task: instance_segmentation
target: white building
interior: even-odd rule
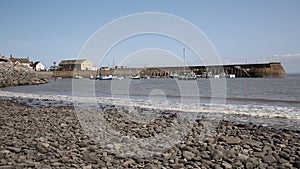
[[[33,67],[34,65],[33,69],[34,67],[34,70],[39,71],[44,71],[46,69],[44,64],[42,62],[38,61],[34,63]]]

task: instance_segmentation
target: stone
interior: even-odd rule
[[[224,169],[219,165],[217,165],[213,168],[216,169]]]
[[[244,162],[250,157],[244,154],[239,153],[237,159],[242,162]]]
[[[205,152],[200,152],[200,156],[201,158],[209,160],[210,158],[210,156],[206,153],[208,152],[203,151]]]
[[[247,140],[246,143],[247,144],[251,146],[252,147],[259,147],[263,144],[261,142],[254,140]]]
[[[7,149],[13,152],[18,153],[22,151],[22,149],[21,148],[13,147],[7,147]]]
[[[293,163],[293,167],[300,168],[300,161],[296,161]]]
[[[223,158],[224,154],[220,151],[218,150],[214,150],[211,154],[211,159],[216,160]]]
[[[16,167],[9,165],[3,165],[5,166],[0,166],[0,169],[14,169]]]
[[[232,165],[227,162],[223,161],[225,162],[222,162],[222,166],[226,169],[231,169],[232,167]]]
[[[247,162],[248,162],[252,163],[254,167],[256,167],[260,164],[260,160],[256,159],[258,158],[249,157],[247,160]]]
[[[290,158],[289,154],[285,153],[287,152],[281,151],[279,154],[280,157],[286,159],[284,160],[288,160],[289,162]]]
[[[86,165],[88,166],[83,166],[82,169],[92,169],[92,165]]]
[[[182,164],[171,164],[171,167],[174,169],[179,169],[184,168],[184,165]]]
[[[248,162],[247,164],[246,162],[246,167],[244,168],[249,169],[253,169],[254,167],[252,163]]]
[[[82,157],[84,161],[90,161],[88,162],[96,161],[97,157],[96,157],[95,153],[91,153],[85,152],[83,153],[83,157]]]
[[[130,159],[126,161],[121,165],[124,167],[128,167],[130,165],[134,164],[136,162],[132,159]]]
[[[277,163],[277,159],[271,154],[268,155],[263,157],[263,162],[268,164],[269,165],[273,165],[271,164]]]
[[[226,138],[225,139],[224,141],[228,144],[231,145],[236,145],[241,143],[241,139],[238,137],[230,136]]]
[[[54,162],[50,165],[52,166],[57,167],[64,165],[62,163],[58,162]]]
[[[192,160],[196,155],[193,153],[189,151],[183,151],[182,156],[188,160]]]
[[[253,155],[256,157],[260,157],[261,158],[265,156],[265,152],[253,152]]]

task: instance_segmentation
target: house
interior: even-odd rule
[[[90,61],[86,59],[79,59],[75,60],[63,60],[59,63],[60,69],[60,70],[65,71],[69,71],[86,70],[96,70],[97,68],[92,65],[94,64]]]
[[[10,60],[5,57],[6,56],[1,56],[0,54],[0,62],[8,62]]]
[[[29,60],[29,57],[25,58],[15,58],[11,56],[13,55],[10,55],[10,60],[15,64],[24,66],[30,68],[32,68],[33,63]]]
[[[44,71],[45,70],[45,66],[42,62],[38,61],[33,64],[33,69],[36,71]]]

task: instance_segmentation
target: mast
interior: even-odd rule
[[[185,65],[186,67],[185,60],[185,48],[183,48],[183,55],[184,67],[184,76],[186,74],[185,71]]]

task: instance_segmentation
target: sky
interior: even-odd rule
[[[253,0],[249,1],[231,0],[212,0],[208,1],[200,0],[179,1],[169,0],[121,0],[101,0],[96,1],[66,0],[62,1],[56,0],[49,1],[31,0],[1,0],[0,31],[0,54],[6,56],[11,54],[15,57],[28,57],[33,61],[41,61],[49,68],[54,61],[59,62],[64,59],[75,59],[79,57],[90,40],[103,28],[121,18],[139,13],[152,12],[167,14],[178,17],[193,25],[203,33],[215,49],[222,63],[226,64],[233,63],[257,63],[275,61],[280,61],[288,73],[300,73],[300,23],[300,0]],[[146,66],[171,64],[175,64],[183,58],[182,48],[186,48],[186,64],[195,65],[204,64],[196,53],[188,45],[175,40],[171,37],[163,36],[156,34],[143,34],[143,35],[128,37],[110,49],[103,59],[94,64],[98,66],[108,66],[126,64],[130,66]],[[175,25],[165,25],[163,22],[160,26],[167,28],[171,31],[176,31],[193,39],[193,35],[185,29],[180,29]],[[142,27],[144,23],[155,23],[155,20],[144,19],[141,23],[129,24],[123,27],[119,27],[120,30],[131,30],[138,27]],[[110,39],[103,39],[99,36],[100,40],[98,44],[100,48]],[[102,58],[98,54],[94,53],[93,57]],[[199,43],[200,46],[205,44]]]

